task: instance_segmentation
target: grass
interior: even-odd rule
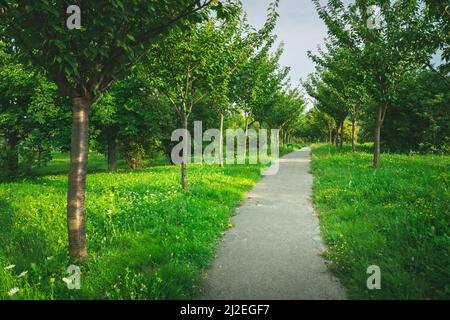
[[[135,171],[121,170],[115,174],[107,174],[104,157],[97,155],[90,156],[89,173],[87,181],[86,208],[89,259],[82,267],[81,290],[69,290],[62,279],[68,276],[66,271],[70,263],[68,257],[66,221],[66,198],[68,155],[56,155],[48,167],[38,169],[34,177],[0,185],[0,299],[190,299],[199,297],[202,287],[203,274],[211,260],[223,231],[231,227],[229,219],[247,191],[260,179],[260,165],[232,165],[221,168],[217,166],[193,165],[188,168],[189,191],[183,192],[179,188],[180,170],[178,166],[157,166]],[[14,288],[20,289],[13,296],[7,294]],[[291,152],[292,148],[282,148],[281,154]]]
[[[65,153],[53,152],[52,155],[52,159],[50,165],[39,167],[35,167],[31,173],[34,176],[56,175],[61,174],[68,174],[69,169],[70,165],[70,153]],[[105,156],[99,153],[91,152],[89,155],[89,172],[92,173],[107,172],[107,166]],[[168,161],[166,157],[162,155],[159,155],[153,159],[143,161],[143,167],[158,166],[167,165]],[[125,171],[130,170],[126,163],[124,159],[118,159],[117,163],[117,167],[119,171]]]
[[[351,298],[360,299],[450,299],[450,198],[449,187],[450,157],[430,155],[402,155],[382,154],[381,160],[382,166],[377,170],[371,169],[372,155],[368,146],[362,146],[363,151],[353,154],[347,145],[341,150],[328,145],[314,145],[313,149],[314,201],[319,215],[323,235],[330,248],[325,253],[330,266],[346,287]],[[367,269],[371,265],[378,265],[381,270],[381,290],[368,290],[366,284],[368,276]]]

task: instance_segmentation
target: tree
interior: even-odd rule
[[[385,149],[391,152],[409,152],[413,151],[425,153],[449,153],[450,149],[450,92],[447,85],[442,79],[440,75],[431,70],[420,70],[407,73],[397,87],[392,99],[393,103],[390,107],[390,117],[385,120],[384,127],[384,133],[382,141]]]
[[[274,102],[277,95],[286,84],[286,80],[289,70],[288,68],[281,68],[278,63],[283,51],[283,47],[279,47],[273,55],[269,52],[274,39],[270,36],[262,48],[254,53],[238,71],[235,77],[235,81],[233,84],[233,93],[234,100],[244,117],[245,136],[244,149],[244,156],[247,152],[247,141],[249,128],[253,122],[263,122],[271,106]],[[252,117],[254,121],[250,123]]]
[[[29,171],[34,164],[41,166],[50,159],[50,151],[53,147],[57,147],[55,136],[61,136],[67,122],[64,102],[57,95],[57,90],[54,84],[47,81],[44,75],[40,73],[32,65],[20,63],[13,48],[0,40],[0,99],[0,134],[4,136],[6,143],[6,148],[3,153],[1,162],[2,176],[6,178],[12,178]]]
[[[48,75],[57,85],[61,92],[72,100],[72,121],[71,160],[68,187],[67,208],[69,243],[69,255],[74,262],[83,262],[87,256],[84,207],[88,154],[88,120],[90,107],[111,84],[125,75],[147,50],[158,36],[166,31],[179,20],[189,16],[198,19],[196,13],[213,2],[212,0],[179,0],[147,1],[130,3],[123,1],[94,1],[81,7],[83,25],[80,30],[69,30],[64,28],[67,6],[66,1],[0,0],[2,24],[6,35],[19,49],[21,55],[46,71]],[[220,2],[215,2],[215,6],[220,11],[222,6]]]
[[[177,127],[173,120],[173,110],[156,91],[146,77],[135,70],[131,75],[113,85],[95,104],[91,117],[92,125],[95,129],[96,150],[107,154],[108,172],[115,172],[117,168],[117,155],[120,150],[130,168],[137,169],[142,165],[144,156],[161,150],[166,153],[170,147],[163,144],[168,135],[170,140],[170,132]]]
[[[223,167],[224,163],[223,151],[224,139],[224,124],[225,116],[232,108],[232,86],[237,72],[253,51],[252,36],[255,34],[251,34],[245,37],[243,33],[249,28],[244,24],[239,15],[236,15],[234,20],[226,21],[222,24],[216,27],[215,34],[216,41],[214,43],[215,58],[209,64],[208,80],[206,84],[208,93],[212,103],[219,115],[219,126],[218,157],[219,165]]]
[[[236,19],[230,19],[216,29],[216,41],[215,58],[210,64],[209,80],[207,81],[209,95],[220,117],[219,124],[219,147],[218,156],[220,165],[223,166],[223,144],[224,118],[227,113],[236,108],[236,104],[239,100],[239,94],[244,92],[240,88],[250,89],[250,86],[242,86],[249,77],[244,77],[245,71],[251,71],[252,66],[249,66],[250,61],[260,47],[268,48],[273,42],[274,38],[272,34],[277,22],[278,16],[277,9],[279,5],[279,0],[275,0],[269,4],[267,11],[267,18],[263,27],[257,31],[251,28],[247,23],[245,17],[242,17],[242,9],[233,17]],[[246,128],[245,133],[247,136],[248,130],[248,117],[246,117]]]
[[[353,57],[361,66],[365,73],[365,87],[369,95],[376,103],[376,112],[374,132],[374,150],[373,167],[378,168],[380,164],[381,127],[385,118],[387,109],[392,97],[392,92],[405,72],[416,68],[429,60],[436,47],[436,26],[425,12],[425,8],[417,0],[399,0],[393,6],[389,0],[370,1],[366,0],[357,0],[354,4],[350,4],[346,7],[340,0],[329,1],[327,6],[322,7],[318,0],[313,0],[320,16],[327,26],[330,37],[341,46],[346,48],[353,53]],[[369,22],[374,18],[368,8],[376,2],[381,11],[382,23],[377,27],[373,27]]]
[[[214,22],[209,21],[198,25],[188,21],[172,29],[168,36],[158,43],[154,45],[147,57],[147,63],[144,69],[149,71],[152,76],[151,80],[160,93],[165,95],[172,105],[176,113],[181,120],[184,131],[183,140],[183,152],[181,166],[181,183],[183,191],[187,189],[187,164],[190,160],[190,145],[188,135],[188,121],[193,109],[207,94],[204,89],[209,78],[211,70],[209,66],[215,58],[215,47],[216,35]]]
[[[442,63],[439,67],[439,72],[434,68],[428,60],[424,63],[434,71],[444,75],[443,79],[447,84],[449,83],[447,79],[445,79],[445,75],[450,72],[450,4],[446,3],[446,1],[438,0],[424,0],[428,10],[426,12],[439,26],[436,31],[436,33],[438,40],[436,43],[436,48],[442,51],[441,57]]]
[[[361,106],[367,99],[367,94],[363,85],[364,79],[364,72],[353,56],[353,52],[347,48],[337,46],[331,39],[327,39],[326,44],[327,48],[327,52],[320,50],[318,56],[308,52],[309,57],[315,62],[319,71],[322,70],[321,76],[323,81],[327,83],[333,89],[333,94],[337,100],[337,104],[343,111],[347,113],[346,117],[349,117],[352,124],[352,151],[355,152],[356,132],[356,126],[361,110]],[[341,135],[341,139],[340,143],[342,144],[343,126],[345,119],[340,119]]]
[[[297,88],[293,89],[287,87],[277,92],[272,102],[264,108],[265,114],[263,120],[258,120],[262,124],[266,124],[270,128],[278,128],[281,132],[281,144],[283,145],[290,140],[289,138],[293,135],[300,126],[301,116],[303,114],[305,107],[305,103],[302,96]]]
[[[345,120],[349,113],[348,105],[342,93],[346,85],[334,72],[319,66],[318,71],[314,74],[309,75],[307,81],[303,83],[303,85],[306,91],[316,102],[316,106],[320,111],[329,115],[334,119],[335,127],[334,144],[338,146],[343,144],[344,126]]]
[[[312,142],[322,141],[327,142],[331,144],[333,143],[333,131],[335,127],[335,122],[333,118],[327,114],[321,111],[315,106],[310,110],[301,118],[301,122],[299,126],[296,131],[296,135],[301,137],[306,140]]]

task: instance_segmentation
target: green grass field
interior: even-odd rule
[[[90,256],[86,264],[82,266],[81,290],[69,290],[62,279],[68,276],[66,269],[70,264],[67,253],[66,202],[68,155],[57,154],[48,167],[36,169],[34,177],[11,183],[0,184],[0,299],[186,299],[198,297],[201,289],[203,272],[211,260],[222,232],[230,227],[229,218],[246,193],[260,177],[260,165],[231,165],[224,168],[207,165],[193,165],[188,168],[188,191],[183,193],[180,187],[180,168],[176,166],[155,166],[132,172],[123,168],[116,174],[107,174],[104,156],[94,154],[90,156],[89,173],[87,183],[86,206],[88,248]],[[14,288],[19,288],[18,292],[11,296],[7,294]],[[283,148],[279,151],[284,154],[293,150],[288,148]]]
[[[322,231],[329,248],[325,254],[331,267],[349,291],[350,297],[360,299],[450,299],[450,189],[450,156],[381,154],[382,167],[378,171],[371,168],[372,156],[368,146],[359,147],[363,150],[353,155],[348,145],[342,150],[326,145],[314,145],[313,150],[314,200],[319,215]],[[369,276],[366,272],[369,265],[378,265],[381,269],[381,290],[367,290],[366,281]]]

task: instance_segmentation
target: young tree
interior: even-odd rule
[[[328,83],[328,85],[334,89],[334,93],[341,108],[346,111],[352,124],[352,151],[355,152],[356,126],[360,112],[361,106],[365,101],[367,96],[363,83],[364,79],[364,73],[361,67],[353,57],[354,53],[346,48],[338,46],[328,39],[326,43],[327,49],[326,53],[320,49],[319,55],[315,55],[308,51],[309,56],[315,62],[319,70],[322,70],[321,76],[323,81]],[[341,145],[343,134],[343,122],[341,122]]]
[[[297,88],[293,89],[286,87],[278,91],[270,102],[263,107],[263,117],[259,121],[261,125],[266,124],[270,128],[276,128],[281,130],[281,144],[289,143],[289,137],[300,127],[301,121],[301,115],[303,114],[305,107],[305,103],[302,96]]]
[[[236,75],[253,52],[258,40],[255,33],[243,34],[248,31],[248,27],[240,16],[236,15],[235,20],[226,22],[226,24],[220,26],[216,29],[215,58],[209,65],[210,70],[207,85],[207,91],[212,102],[219,115],[219,126],[218,157],[219,165],[223,167],[224,163],[223,149],[224,141],[224,125],[225,115],[231,111],[234,105],[233,86],[236,82]]]
[[[301,122],[299,127],[296,131],[296,135],[305,139],[312,142],[321,141],[327,142],[333,145],[333,131],[335,127],[335,122],[333,118],[327,114],[321,111],[315,106],[310,110],[301,118]]]
[[[275,0],[269,4],[267,11],[267,19],[263,27],[257,31],[251,28],[242,14],[242,9],[233,17],[236,19],[230,19],[216,30],[216,51],[215,58],[210,65],[211,70],[207,88],[210,97],[220,117],[219,126],[220,128],[218,157],[220,166],[223,166],[223,141],[224,121],[225,115],[236,107],[236,102],[239,101],[239,88],[243,83],[242,78],[245,68],[248,68],[248,63],[259,48],[270,46],[273,42],[274,38],[272,34],[277,22],[278,16],[277,9],[279,4],[279,0]],[[247,136],[248,130],[248,117],[246,117],[245,133]],[[248,85],[245,89],[249,89]]]
[[[90,107],[107,88],[117,79],[123,77],[148,49],[157,37],[166,31],[180,19],[191,16],[210,4],[213,0],[173,0],[128,2],[128,1],[96,1],[86,2],[76,1],[81,7],[81,28],[70,30],[65,27],[67,18],[67,1],[0,0],[1,23],[6,35],[20,49],[20,53],[37,66],[42,67],[57,85],[60,91],[72,100],[72,116],[71,160],[68,186],[67,207],[69,242],[69,253],[72,260],[82,262],[87,256],[84,207],[88,154],[88,120]],[[221,3],[214,0],[216,6],[220,10]]]
[[[374,150],[373,167],[377,169],[380,165],[380,150],[381,128],[395,87],[406,72],[423,65],[424,61],[428,61],[436,48],[437,36],[437,27],[426,13],[426,8],[416,0],[400,0],[392,4],[390,0],[358,0],[346,7],[341,0],[333,0],[323,7],[318,0],[313,0],[320,16],[326,24],[330,35],[338,44],[354,53],[353,57],[361,66],[365,73],[365,86],[369,95],[377,103],[374,134]],[[376,4],[381,11],[381,17],[373,16],[373,10],[369,10],[370,6]],[[380,20],[380,23],[373,24],[374,20]]]
[[[334,142],[336,146],[343,145],[344,127],[345,119],[348,117],[349,111],[348,105],[342,93],[346,84],[332,72],[330,70],[319,67],[319,71],[314,74],[309,75],[308,80],[302,84],[309,95],[316,100],[316,107],[321,111],[327,114],[333,118],[335,123],[335,129]]]
[[[205,87],[212,71],[210,65],[216,57],[216,40],[215,24],[210,21],[199,25],[189,22],[185,22],[180,26],[172,29],[169,35],[162,41],[154,45],[147,57],[147,63],[144,69],[150,72],[154,86],[170,101],[176,113],[181,120],[184,131],[183,142],[184,143],[181,167],[181,183],[183,191],[187,189],[187,163],[191,154],[188,133],[188,125],[189,117],[195,105],[206,97]]]
[[[275,100],[276,96],[286,84],[286,80],[289,70],[288,68],[280,68],[279,64],[279,60],[283,51],[283,47],[279,47],[274,54],[269,53],[271,47],[274,39],[272,37],[264,46],[246,61],[246,63],[240,68],[233,84],[233,94],[237,107],[240,108],[244,117],[245,136],[244,149],[244,156],[247,152],[247,142],[249,126],[258,120],[261,124],[264,119],[265,109],[270,110],[271,105]],[[253,117],[253,123],[249,122]]]

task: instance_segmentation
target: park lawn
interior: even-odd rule
[[[325,254],[330,266],[348,290],[349,296],[356,299],[450,299],[450,189],[450,157],[433,155],[410,155],[382,154],[380,170],[371,169],[372,155],[367,146],[362,146],[363,151],[352,154],[348,145],[341,150],[328,145],[314,145],[312,169],[314,179],[314,201],[320,220],[323,236],[329,247]],[[368,290],[366,284],[368,276],[367,269],[371,264],[381,267],[381,290]]]
[[[135,171],[126,170],[123,165],[117,174],[107,174],[104,156],[91,154],[87,181],[86,208],[89,259],[82,267],[81,290],[69,290],[62,279],[69,276],[66,271],[69,266],[66,223],[66,199],[68,155],[58,154],[48,167],[36,169],[34,177],[11,183],[0,183],[0,299],[185,299],[198,298],[201,293],[204,272],[211,260],[223,231],[231,227],[229,220],[246,193],[260,178],[261,165],[231,165],[224,168],[210,165],[193,165],[188,168],[188,191],[183,193],[180,187],[180,168],[176,166],[154,166]],[[290,152],[293,148],[281,148],[281,155]],[[19,288],[18,292],[11,296],[7,294],[14,288]],[[4,269],[12,264],[16,267]]]

